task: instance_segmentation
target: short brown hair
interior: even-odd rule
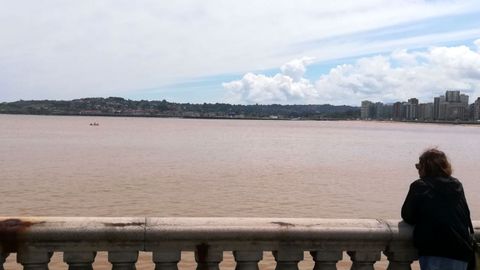
[[[450,177],[452,173],[452,168],[450,163],[445,153],[435,148],[425,150],[419,158],[419,173],[421,177]]]

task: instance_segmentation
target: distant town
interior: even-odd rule
[[[259,119],[274,120],[278,119],[299,120],[334,120],[359,119],[360,115],[360,111],[359,107],[347,106],[336,106],[327,104],[319,105],[280,105],[276,104],[270,105],[236,105],[221,103],[217,103],[213,104],[209,103],[198,104],[169,102],[165,100],[157,101],[139,100],[141,101],[130,100],[119,97],[110,97],[108,98],[86,98],[67,101],[45,100],[23,100],[12,102],[6,102],[0,103],[0,114],[58,115],[103,116],[155,117],[201,118],[224,119]]]
[[[380,102],[375,103],[368,100],[361,101],[361,119],[366,120],[383,120],[406,121],[439,122],[476,122],[480,121],[480,97],[473,103],[469,105],[469,96],[460,92],[459,90],[449,90],[443,95],[434,98],[433,102],[427,103],[419,103],[418,98],[411,98],[406,102],[396,102],[392,104],[384,104]]]
[[[473,103],[469,105],[469,96],[458,90],[448,90],[445,94],[434,98],[433,102],[420,104],[418,98],[411,98],[404,102],[396,102],[392,104],[385,104],[381,102],[374,102],[367,100],[362,101],[360,107],[342,105],[338,106],[326,104],[318,105],[281,105],[277,104],[267,105],[237,105],[221,103],[208,103],[198,104],[169,102],[165,100],[157,101],[142,100],[138,101],[126,99],[119,97],[97,98],[85,98],[66,101],[60,100],[21,100],[13,102],[0,102],[0,114],[58,115],[99,116],[157,117],[201,118],[224,119],[309,120],[370,120],[416,122],[453,123],[480,123],[480,97]]]

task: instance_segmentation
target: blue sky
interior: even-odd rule
[[[20,0],[3,2],[0,17],[0,101],[11,101],[21,99],[70,99],[95,96],[119,96],[132,99],[166,100],[178,102],[201,103],[205,102],[302,104],[321,103],[358,105],[364,99],[387,102],[406,99],[415,96],[426,102],[448,89],[459,89],[469,94],[472,103],[480,94],[480,6],[476,1],[368,0],[364,1],[340,0],[333,3],[309,0],[288,1],[284,0],[270,1],[204,1],[182,0],[168,2],[149,0],[130,1],[96,0],[75,1],[71,0],[53,1]]]

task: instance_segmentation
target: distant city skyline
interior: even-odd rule
[[[251,104],[325,104],[358,106],[359,101],[369,99],[386,103],[415,96],[423,103],[449,89],[460,89],[470,96],[480,96],[480,6],[475,0],[394,0],[390,1],[372,0],[362,1],[342,0],[331,3],[303,0],[293,2],[284,0],[274,2],[249,0],[243,1],[163,1],[141,0],[135,2],[106,0],[48,2],[26,0],[4,2],[0,11],[2,41],[0,45],[0,101],[30,100],[35,99],[68,100],[87,97],[105,97],[114,96],[137,100],[168,100],[173,102]]]
[[[361,101],[361,119],[367,120],[372,119],[377,119],[381,120],[386,119],[396,120],[431,121],[480,121],[480,96],[473,103],[469,104],[469,96],[463,93],[459,90],[447,90],[444,95],[434,97],[431,102],[419,103],[418,99],[414,97],[409,98],[408,101],[398,101],[394,103],[386,104],[379,102],[372,102],[368,100]]]

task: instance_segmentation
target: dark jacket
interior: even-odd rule
[[[415,180],[411,185],[407,196],[402,208],[402,217],[405,222],[415,226],[413,234],[414,245],[419,251],[419,256],[436,256],[449,258],[469,262],[473,257],[473,252],[471,244],[469,228],[470,220],[470,212],[465,197],[462,185],[458,180],[452,177],[445,178],[441,177],[427,178]]]

